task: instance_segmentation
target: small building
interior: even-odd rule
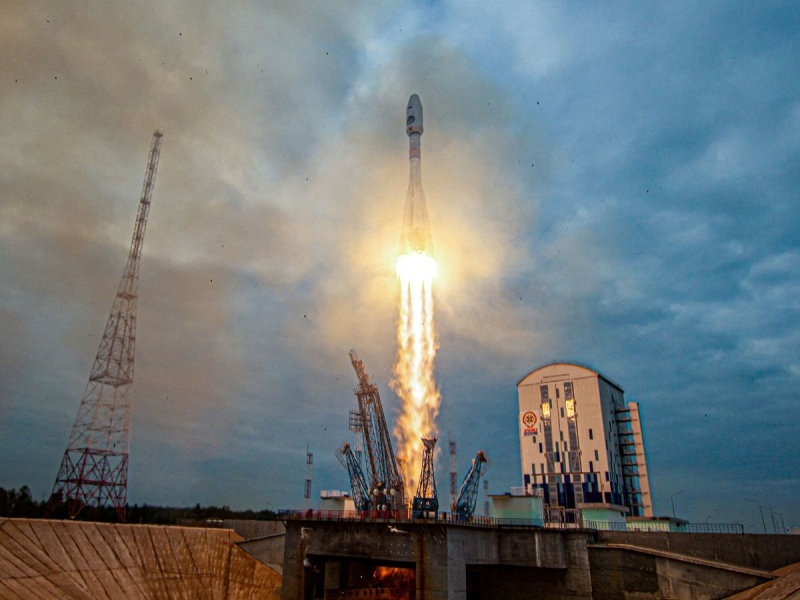
[[[354,501],[347,492],[335,490],[322,490],[320,493],[320,511],[355,511]]]
[[[492,499],[492,518],[501,520],[516,521],[526,524],[532,524],[538,526],[544,526],[543,502],[541,496],[502,494],[504,495],[492,495],[488,496]]]
[[[686,532],[690,522],[682,519],[671,517],[630,517],[627,521],[627,531],[633,531],[656,532]]]
[[[617,530],[627,530],[627,517],[629,510],[626,506],[602,503],[591,503],[578,505],[581,512],[582,523],[583,527],[594,529],[619,531]]]
[[[616,512],[628,512],[624,515],[652,517],[653,513],[639,406],[636,402],[626,402],[622,387],[590,368],[570,363],[554,363],[532,370],[518,382],[519,432],[523,487],[528,495],[542,494],[546,520],[579,523],[581,512],[617,521]]]

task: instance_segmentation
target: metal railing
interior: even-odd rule
[[[613,522],[584,520],[579,518],[573,522],[566,520],[543,523],[535,519],[486,517],[476,515],[468,518],[452,513],[439,513],[437,519],[413,518],[411,510],[377,511],[360,512],[351,510],[344,511],[330,510],[298,510],[294,511],[280,511],[278,518],[289,520],[307,520],[337,522],[370,523],[407,523],[456,525],[481,528],[512,528],[608,531],[643,532],[727,533],[744,534],[744,526],[739,523],[694,523],[669,521]]]
[[[379,511],[368,511],[361,513],[357,511],[315,510],[301,511],[281,511],[280,518],[288,520],[307,520],[337,522],[381,523],[410,523],[459,525],[471,527],[494,528],[503,527],[520,528],[543,528],[543,524],[533,519],[495,518],[476,515],[468,518],[452,513],[439,513],[437,518],[413,518],[411,510]]]
[[[586,529],[598,531],[652,532],[704,533],[725,533],[744,534],[744,524],[736,523],[692,523],[668,521],[628,522],[601,522],[584,520],[583,524]]]

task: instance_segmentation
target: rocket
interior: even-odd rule
[[[422,187],[421,174],[421,136],[423,132],[423,112],[421,103],[418,95],[414,94],[409,98],[406,114],[406,132],[409,138],[409,185],[404,208],[402,229],[399,252],[400,256],[416,252],[433,256],[433,247],[424,192]]]

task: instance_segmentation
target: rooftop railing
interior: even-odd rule
[[[596,521],[578,519],[574,521],[555,521],[544,523],[536,519],[514,518],[500,518],[475,515],[467,518],[457,514],[445,512],[439,513],[437,518],[413,518],[411,510],[375,511],[360,512],[349,510],[299,510],[295,511],[280,511],[277,518],[285,520],[305,520],[339,522],[396,524],[401,523],[442,524],[484,528],[514,528],[607,531],[701,533],[744,533],[744,525],[737,523],[693,523],[669,521],[614,522]]]

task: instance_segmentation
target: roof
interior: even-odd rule
[[[605,376],[595,369],[590,366],[576,362],[560,361],[553,361],[553,362],[541,365],[531,370],[527,373],[518,381],[516,385],[519,386],[522,382],[525,379],[535,372],[546,367],[562,365],[581,368],[590,371],[611,385],[617,388],[624,393],[624,389],[617,383],[613,380]]]

